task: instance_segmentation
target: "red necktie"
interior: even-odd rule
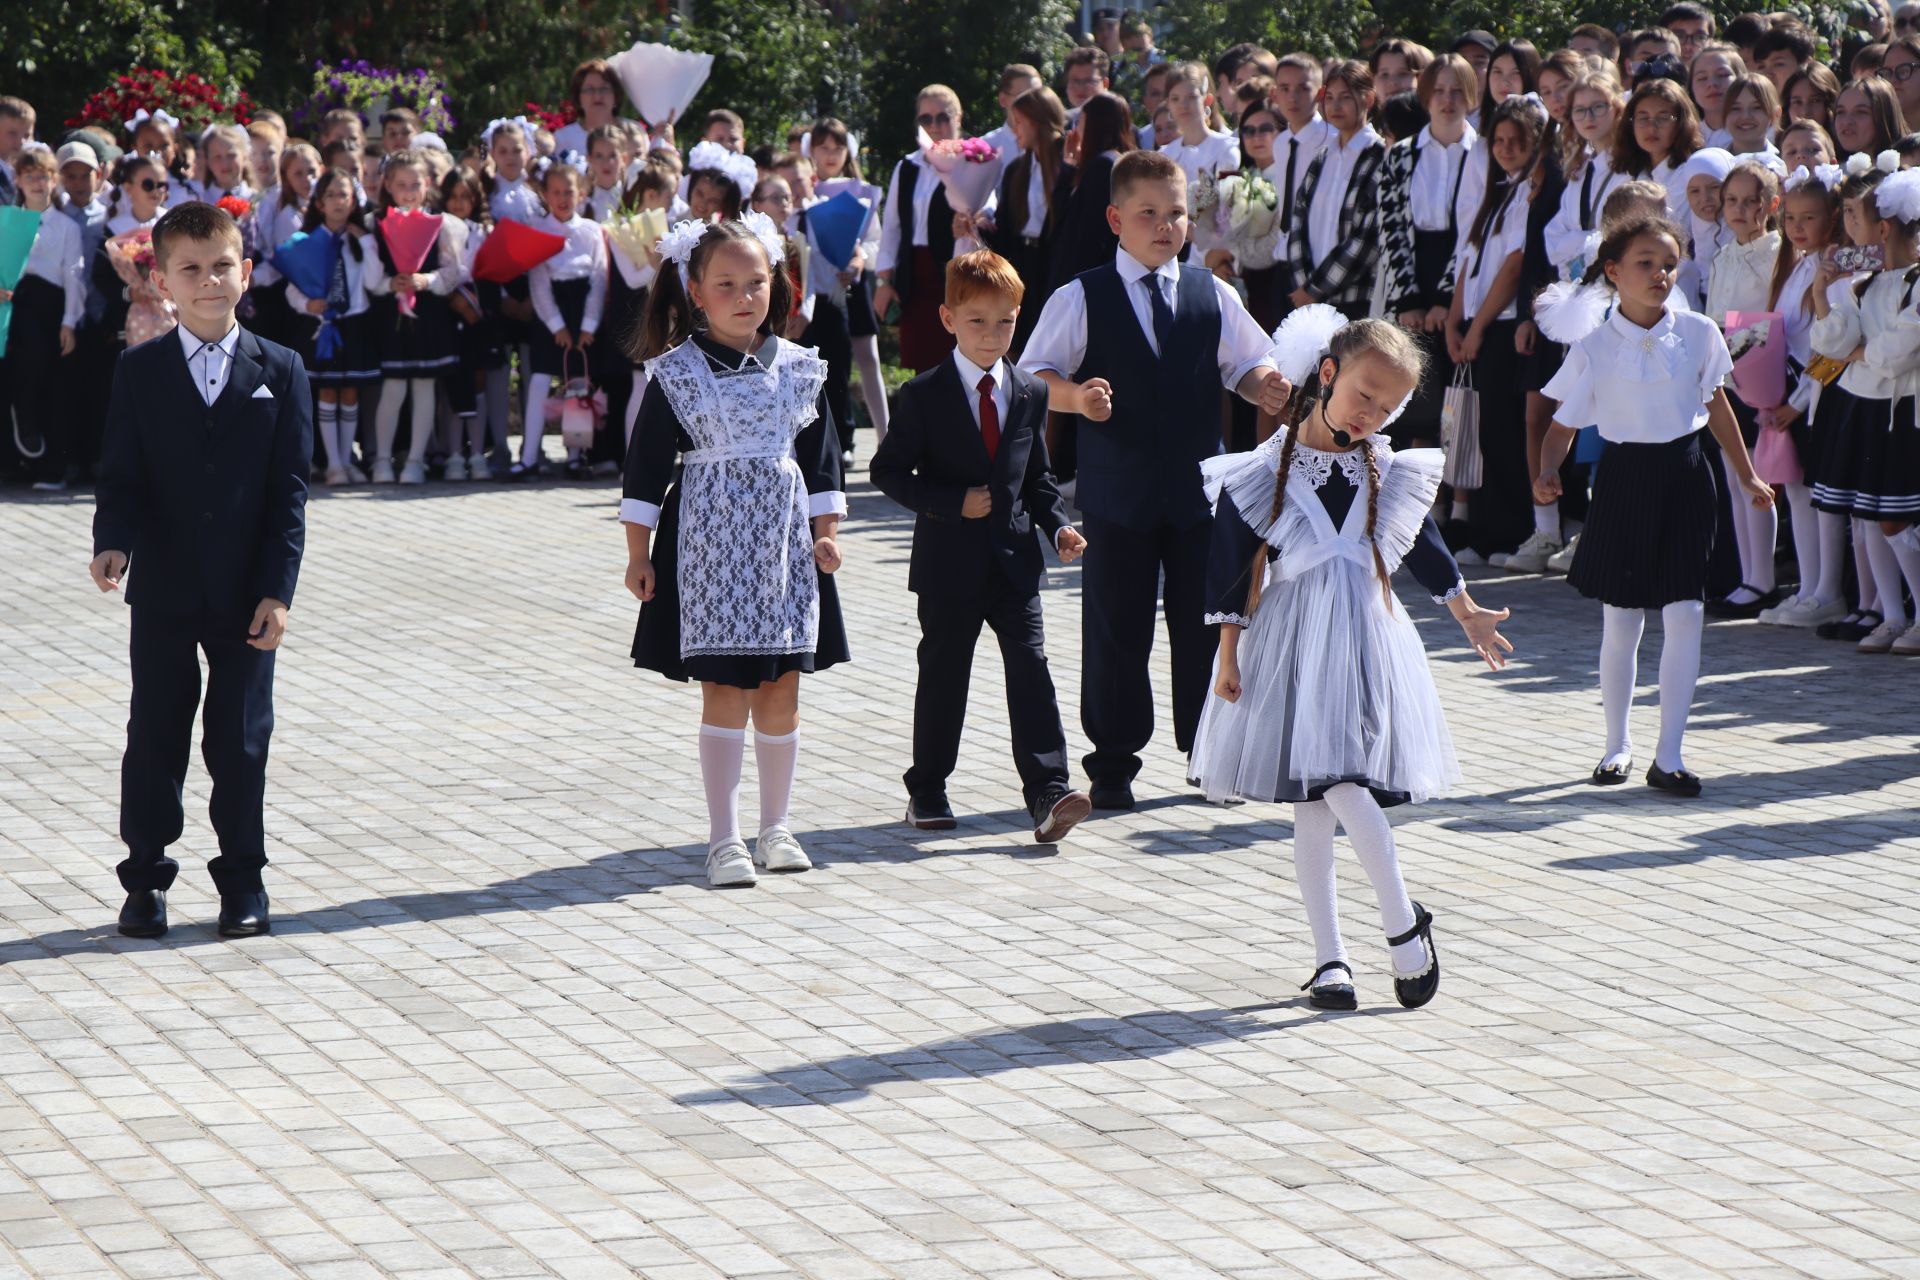
[[[980,398],[979,413],[982,440],[990,460],[995,458],[1000,438],[1000,428],[998,411],[992,395],[995,383],[991,374],[982,377],[978,385]]]

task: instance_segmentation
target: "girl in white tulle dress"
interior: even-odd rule
[[[1215,684],[1198,729],[1191,770],[1210,798],[1293,802],[1295,809],[1295,868],[1319,955],[1309,983],[1315,1008],[1356,1008],[1350,963],[1338,927],[1333,854],[1335,825],[1343,826],[1378,894],[1400,1004],[1415,1008],[1433,998],[1439,982],[1429,912],[1407,897],[1384,808],[1442,794],[1460,775],[1419,634],[1389,587],[1390,574],[1404,561],[1420,583],[1460,621],[1476,651],[1496,670],[1511,647],[1496,629],[1508,615],[1475,606],[1430,514],[1444,459],[1437,449],[1396,452],[1376,437],[1418,386],[1422,353],[1399,328],[1377,319],[1349,323],[1329,306],[1297,311],[1278,332],[1280,367],[1297,388],[1285,427],[1259,449],[1202,464],[1217,514],[1209,565],[1209,622],[1222,624]]]

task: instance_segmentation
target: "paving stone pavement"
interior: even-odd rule
[[[1516,662],[1499,677],[1476,670],[1443,613],[1409,590],[1469,776],[1461,796],[1395,814],[1409,884],[1436,913],[1445,980],[1432,1007],[1397,1009],[1369,888],[1342,844],[1342,895],[1363,1009],[1316,1015],[1295,992],[1313,956],[1294,893],[1284,807],[1209,808],[1186,793],[1170,744],[1152,748],[1137,812],[1096,818],[1057,851],[1034,846],[1017,809],[997,660],[983,647],[954,797],[961,829],[927,836],[900,826],[917,627],[904,584],[910,525],[856,475],[842,584],[856,664],[806,681],[798,826],[820,869],[724,894],[704,886],[697,691],[634,672],[612,486],[452,487],[315,497],[307,566],[281,668],[268,811],[276,933],[237,943],[212,938],[205,779],[196,760],[172,934],[154,943],[114,935],[117,775],[126,706],[126,613],[86,582],[90,498],[0,503],[0,1276],[823,1277],[1485,1278],[1920,1277],[1920,1025],[1911,977],[1920,934],[1920,665],[1742,623],[1710,627],[1688,758],[1709,784],[1699,802],[1583,785],[1598,751],[1597,610],[1557,581],[1485,575],[1475,594],[1512,609]],[[1077,751],[1078,574],[1062,572],[1046,595],[1054,661]],[[1654,737],[1655,624],[1634,719],[1644,757]]]

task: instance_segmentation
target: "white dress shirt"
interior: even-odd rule
[[[1906,291],[1904,271],[1896,269],[1877,272],[1861,296],[1856,294],[1857,275],[1834,281],[1828,291],[1829,315],[1814,321],[1811,327],[1811,350],[1832,359],[1845,360],[1856,348],[1865,347],[1862,358],[1847,365],[1836,384],[1858,398],[1886,400],[1914,394],[1920,379],[1920,323],[1913,306],[1901,307]]]
[[[1042,167],[1037,159],[1029,164],[1027,191],[1027,211],[1026,220],[1019,233],[1024,239],[1036,239],[1043,233],[1048,212],[1051,193],[1044,190]]]
[[[1470,222],[1477,208],[1467,210],[1464,216],[1456,216],[1455,193],[1465,186],[1464,166],[1468,165],[1479,137],[1471,125],[1465,125],[1461,140],[1446,145],[1433,137],[1430,128],[1423,128],[1417,136],[1414,146],[1415,162],[1409,187],[1409,210],[1413,227],[1419,231],[1443,231]]]
[[[348,304],[341,317],[363,314],[369,309],[369,302],[366,291],[366,260],[378,252],[369,237],[354,239],[351,232],[342,232],[349,238],[350,244],[343,244],[341,254],[346,283]],[[317,320],[306,308],[312,300],[289,280],[284,287],[289,306],[301,316]]]
[[[1523,179],[1497,218],[1491,219],[1478,250],[1470,245],[1472,225],[1478,213],[1478,204],[1459,224],[1455,251],[1456,289],[1461,295],[1463,316],[1469,320],[1476,318],[1508,256],[1525,250],[1531,182]],[[1509,320],[1517,317],[1517,290],[1516,298],[1509,301],[1494,319]]]
[[[624,187],[603,188],[596,185],[590,185],[588,201],[592,219],[596,224],[605,225],[619,214],[619,208],[624,192]]]
[[[1087,339],[1087,303],[1082,283],[1074,279],[1050,296],[1022,355],[1019,366],[1033,373],[1052,371],[1069,380],[1085,358]],[[1234,390],[1246,374],[1258,367],[1277,367],[1270,355],[1272,341],[1252,317],[1230,285],[1206,272],[1215,290],[1222,319],[1216,359],[1224,386]],[[1152,324],[1152,303],[1144,279],[1150,274],[1160,277],[1170,309],[1178,315],[1178,284],[1182,268],[1177,260],[1170,260],[1152,272],[1123,248],[1116,251],[1116,265],[1146,342],[1157,356],[1159,351]]]
[[[176,329],[191,375],[206,404],[210,407],[216,401],[228,382],[237,345],[238,325],[233,325],[217,343],[205,343],[181,323]]]
[[[51,207],[43,212],[21,276],[32,275],[61,289],[63,297],[61,326],[75,328],[84,314],[86,298],[86,266],[83,250],[83,233],[78,223]]]
[[[495,220],[506,219],[533,226],[546,216],[544,208],[532,187],[524,178],[512,181],[496,177],[489,203]]]
[[[1707,405],[1732,370],[1732,360],[1718,325],[1697,312],[1665,311],[1652,329],[1642,329],[1615,309],[1597,329],[1568,348],[1567,358],[1541,394],[1560,403],[1553,421],[1569,428],[1596,424],[1603,439],[1617,443],[1666,443],[1689,435],[1707,425]]]
[[[281,188],[276,186],[263,196],[255,208],[252,221],[257,255],[252,274],[252,286],[259,287],[275,284],[284,277],[272,264],[271,257],[275,249],[301,230],[304,218],[298,203],[282,203],[280,198]]]
[[[985,135],[985,141],[1000,152],[1000,159],[1003,165],[1010,163],[1019,155],[1024,153],[1024,148],[1019,146],[1010,123],[1005,122]]]
[[[942,183],[939,175],[921,162],[920,153],[916,152],[896,165],[886,192],[879,246],[874,268],[876,272],[892,272],[899,266],[903,258],[911,258],[910,248],[929,246],[928,215],[932,196]],[[919,170],[912,195],[913,235],[911,242],[903,246],[901,242],[899,199],[902,171],[909,164]]]
[[[1769,230],[1744,245],[1730,238],[1718,248],[1709,279],[1704,313],[1725,328],[1729,311],[1768,312],[1773,270],[1778,254],[1781,233]]]
[[[964,356],[956,347],[953,358],[965,391],[970,411],[977,429],[981,427],[980,414],[979,382],[983,377],[990,376],[994,379],[992,398],[997,410],[1001,432],[1006,430],[1009,401],[1007,390],[1007,373],[1004,360],[996,360],[991,369],[983,369]]]
[[[1278,201],[1277,209],[1281,219],[1274,252],[1274,262],[1282,263],[1288,260],[1288,193],[1286,180],[1289,158],[1293,159],[1294,183],[1296,189],[1314,160],[1338,135],[1320,116],[1316,115],[1298,131],[1285,126],[1276,137],[1270,174]]]
[[[1189,187],[1203,173],[1236,172],[1239,167],[1239,150],[1236,136],[1229,132],[1216,132],[1209,130],[1199,143],[1190,145],[1179,137],[1159,148],[1159,152],[1174,160],[1184,171]]]
[[[1588,252],[1589,234],[1597,231],[1608,194],[1628,179],[1613,172],[1609,154],[1587,152],[1585,165],[1567,181],[1558,209],[1550,219],[1544,231],[1544,242],[1548,258],[1564,280],[1572,278],[1571,268],[1576,264],[1584,264]],[[1583,223],[1583,204],[1586,217]]]
[[[1323,260],[1340,243],[1339,224],[1348,186],[1360,155],[1364,150],[1380,141],[1380,136],[1369,126],[1364,126],[1343,146],[1336,135],[1329,138],[1326,148],[1326,159],[1313,192],[1306,222],[1310,252],[1316,262]]]
[[[595,333],[603,316],[609,271],[605,234],[598,223],[577,214],[565,224],[547,216],[536,225],[538,230],[563,237],[566,243],[556,255],[534,266],[529,274],[531,302],[538,316],[550,332],[558,333],[568,326],[554,296],[553,285],[558,282],[585,279],[590,283],[581,323],[582,333]]]

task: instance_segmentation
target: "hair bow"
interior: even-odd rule
[[[576,150],[570,149],[564,149],[556,152],[550,159],[550,163],[560,164],[573,169],[584,176],[588,173],[588,163],[586,157]]]
[[[1909,227],[1920,219],[1920,170],[1902,170],[1891,175],[1874,190],[1873,200],[1876,211],[1883,217],[1890,217]]]
[[[711,141],[703,140],[688,153],[686,165],[688,173],[703,169],[720,173],[738,187],[743,200],[749,198],[758,180],[758,168],[750,158]]]
[[[489,122],[481,136],[482,144],[490,149],[495,134],[504,127],[511,127],[519,130],[524,141],[531,147],[534,136],[534,126],[523,115],[509,118],[497,118]]]
[[[125,123],[125,130],[131,134],[137,134],[140,127],[150,121],[165,126],[170,130],[177,130],[180,122],[163,109],[149,110],[143,108],[138,110],[132,118]]]
[[[673,225],[657,243],[656,250],[664,261],[673,262],[678,267],[683,284],[687,281],[690,258],[711,224],[697,219],[686,219]]]
[[[761,243],[767,252],[771,266],[778,267],[784,262],[785,245],[779,228],[769,216],[757,210],[748,210],[741,215],[740,221]]]
[[[1799,166],[1785,181],[1784,190],[1793,191],[1811,183],[1816,184],[1828,192],[1835,190],[1843,183],[1847,175],[1840,165],[1822,164],[1814,167],[1811,172],[1806,165]]]

